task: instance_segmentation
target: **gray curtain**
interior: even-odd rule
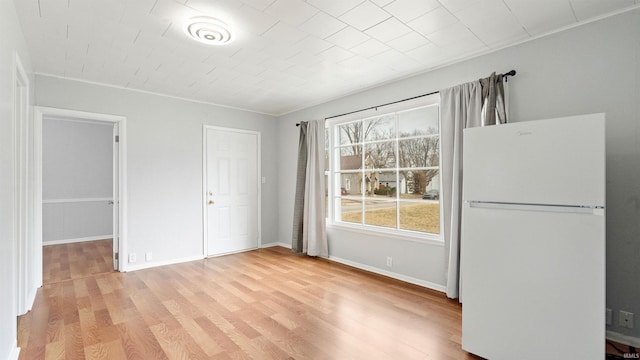
[[[300,130],[298,150],[298,157],[296,183],[296,188],[294,204],[293,232],[292,235],[292,249],[294,252],[303,253],[304,201],[306,179],[307,155],[307,132],[308,122],[302,121],[299,126]]]
[[[482,112],[482,126],[493,125],[497,123],[502,124],[507,123],[506,105],[504,88],[503,75],[494,72],[488,78],[480,79],[482,90],[483,107]]]
[[[460,85],[440,91],[441,98],[442,150],[442,179],[443,189],[442,194],[444,223],[443,232],[445,243],[445,264],[446,268],[445,275],[447,296],[451,298],[457,298],[459,294],[461,210],[462,206],[462,140],[463,128],[481,126],[482,98],[482,88],[479,80],[469,83]]]
[[[505,96],[504,98],[503,76],[493,74],[488,78],[479,80],[440,91],[441,100],[442,148],[442,179],[443,189],[442,194],[444,223],[443,232],[445,243],[445,267],[446,293],[449,298],[460,298],[460,244],[462,201],[462,185],[463,175],[462,162],[463,128],[491,125],[498,123],[507,123]]]
[[[298,162],[296,192],[294,210],[294,218],[292,244],[293,251],[306,254],[310,256],[328,257],[328,244],[326,234],[325,196],[325,176],[324,172],[325,156],[325,131],[324,120],[315,120],[307,122],[301,122],[300,127],[299,155]]]

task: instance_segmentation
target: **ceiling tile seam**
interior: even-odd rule
[[[420,36],[426,40],[431,44],[439,48],[441,47],[437,45],[428,37],[428,35],[423,34],[417,30],[409,24],[409,23],[413,21],[413,20],[403,24],[413,31],[412,32]],[[442,8],[447,11],[447,12],[453,16],[461,23],[461,22],[450,10],[443,6]],[[390,42],[399,38],[406,35],[407,34],[403,35],[402,35],[388,41]],[[437,9],[433,9],[433,10],[428,11],[421,15],[422,16],[423,16]],[[421,45],[419,46],[409,50],[407,50],[407,52],[411,50],[418,48],[426,45]],[[397,20],[402,22],[401,20],[396,18]]]
[[[508,10],[511,14],[516,20],[525,33],[529,36],[533,36],[532,35],[523,24],[521,20],[506,2],[505,0],[502,0],[503,3]]]
[[[154,4],[153,5],[149,11],[149,14],[153,14],[152,13],[156,7],[159,1],[160,0],[155,0]]]
[[[336,16],[329,14],[328,15],[338,20],[343,21],[338,18],[342,16],[344,16],[343,15],[361,5],[364,1],[360,1],[359,3]],[[319,8],[305,0],[305,3],[319,10],[324,12],[323,10]]]
[[[165,36],[172,26],[173,24],[173,22],[170,22],[166,29],[164,31],[161,35],[160,37],[165,37]]]
[[[392,16],[392,17],[400,22],[414,33],[418,35],[430,43],[433,43],[428,37],[416,30],[411,26],[410,26],[408,22],[407,23],[401,22],[403,21],[399,19],[394,16]],[[407,34],[403,34],[399,36],[397,36],[385,42],[381,42],[387,45],[391,42],[409,34],[408,32]],[[420,45],[416,47],[409,50],[411,50],[425,45]],[[421,15],[422,16],[430,12],[431,11],[428,11]],[[388,19],[384,21],[388,21],[390,19]]]
[[[477,40],[485,46],[485,47],[490,48],[490,46],[481,39],[469,26],[460,20],[457,15],[449,10],[449,9],[445,8],[443,8],[459,21],[457,22],[459,23],[465,27]]]
[[[134,45],[137,41],[142,31],[142,29],[139,29],[137,34],[134,40],[133,39],[133,43]]]
[[[389,14],[390,16],[379,22],[363,30],[359,30],[364,33],[372,28],[381,24],[391,19],[391,18],[395,18],[394,16]],[[400,20],[396,18],[398,20],[401,22]],[[405,25],[407,24],[402,23]]]
[[[317,37],[320,39],[325,40],[341,31],[349,25],[347,24],[343,21],[327,13],[320,9],[319,8],[319,13],[322,13],[345,25],[345,26],[323,38]],[[311,17],[297,27],[298,29],[299,30],[303,32],[308,33],[308,32],[301,29],[299,28],[303,25],[309,22],[313,17]],[[314,5],[310,4],[308,4],[312,6]],[[312,35],[314,34],[309,34]]]
[[[260,36],[261,36],[261,37],[275,27],[282,21],[278,20],[274,23],[274,24],[260,34],[257,35]],[[269,14],[264,14],[267,15]]]
[[[388,17],[373,25],[365,29],[361,30],[358,29],[354,27],[355,29],[364,33],[366,31],[388,20],[394,16],[382,7],[381,7],[376,4],[372,2],[371,3],[371,4],[388,15]],[[341,17],[345,15],[345,14],[359,6],[363,4],[361,3],[357,5],[357,6],[350,10],[339,16]],[[345,23],[341,18],[336,18],[336,19]],[[400,22],[404,24],[400,19],[398,19]]]
[[[580,21],[579,20],[576,13],[575,9],[571,1],[569,0],[565,0],[567,1],[569,5],[573,16],[576,22]]]
[[[264,10],[265,10],[273,5],[277,0],[272,0],[271,3],[270,3],[264,7],[264,9],[261,9],[249,3],[243,1],[243,5],[239,7],[246,6],[247,6],[253,9],[258,12],[263,13],[264,13]]]

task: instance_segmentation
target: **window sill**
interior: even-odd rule
[[[391,238],[399,240],[415,242],[431,245],[444,246],[444,241],[442,235],[429,234],[425,235],[414,234],[408,231],[404,232],[395,230],[380,228],[372,229],[368,227],[364,227],[357,224],[352,224],[339,222],[331,223],[327,222],[327,228],[331,228],[369,235]]]

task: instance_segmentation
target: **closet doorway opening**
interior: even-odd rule
[[[122,270],[119,257],[124,247],[124,199],[124,162],[126,158],[124,143],[125,117],[49,108],[36,108],[36,117],[39,151],[37,180],[39,193],[36,200],[38,218],[41,261],[37,262],[42,266],[40,270],[45,284],[79,278],[99,273]]]

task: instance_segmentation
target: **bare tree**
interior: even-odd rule
[[[419,167],[438,166],[439,162],[439,136],[432,136],[437,134],[437,129],[430,128],[425,132],[417,129],[410,133],[400,134],[407,139],[399,140],[399,167],[409,169]],[[413,183],[413,193],[422,193],[426,188],[434,177],[438,175],[438,169],[430,169],[426,170],[402,170],[401,172],[407,181]],[[405,192],[409,193],[409,187],[408,185]]]
[[[348,143],[351,144],[352,154],[346,154],[349,155],[360,155],[362,152],[362,147],[355,144],[361,144],[363,140],[369,137],[371,133],[375,132],[376,129],[381,122],[381,118],[368,121],[358,121],[343,125],[340,126],[340,137],[344,136],[348,139]]]

